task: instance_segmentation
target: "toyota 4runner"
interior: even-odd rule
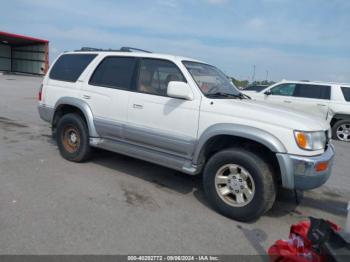
[[[277,187],[305,190],[321,186],[330,176],[333,162],[334,150],[330,142],[331,132],[329,124],[325,121],[315,120],[306,115],[253,100],[238,91],[223,73],[214,66],[193,59],[175,56],[142,52],[131,52],[132,49],[124,48],[118,51],[90,49],[64,53],[56,60],[44,79],[38,95],[39,105],[39,113],[42,119],[50,123],[61,155],[69,161],[80,162],[86,161],[91,155],[92,148],[101,148],[151,162],[192,175],[202,174],[204,190],[213,207],[225,216],[242,221],[247,221],[256,219],[272,207],[276,197]]]

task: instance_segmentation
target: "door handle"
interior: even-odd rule
[[[133,108],[136,109],[143,109],[143,105],[137,104],[133,104]]]
[[[87,95],[86,95],[81,96],[85,99],[91,99],[91,96]]]
[[[324,104],[317,104],[317,106],[323,107],[327,106]]]
[[[292,102],[288,100],[284,100],[285,103],[290,103],[288,104],[292,103]]]

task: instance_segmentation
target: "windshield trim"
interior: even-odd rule
[[[227,75],[224,73],[218,68],[210,64],[203,62],[196,61],[190,60],[182,60],[181,62],[193,80],[200,91],[206,98],[213,99],[232,99],[233,97],[234,96],[228,97],[229,96],[215,97],[211,97],[211,95],[204,92],[202,90],[199,86],[195,78],[187,67],[185,63],[193,63],[208,66],[213,68],[216,70],[217,70],[225,76]],[[242,94],[236,86],[232,83],[234,89],[238,92],[237,95],[238,95]],[[228,81],[230,81],[229,79]]]

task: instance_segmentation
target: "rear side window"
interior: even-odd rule
[[[112,88],[126,90],[130,90],[131,88],[134,72],[135,74],[136,58],[130,57],[106,57],[99,65],[93,74],[88,84],[99,86]]]
[[[346,101],[349,102],[350,102],[350,87],[341,87],[342,91],[343,94]]]
[[[70,82],[76,82],[81,74],[89,64],[97,55],[95,54],[67,54],[59,57],[59,58],[53,66],[51,70],[49,75],[50,79],[65,81]]]
[[[320,85],[319,85],[298,84],[297,83],[296,89],[294,93],[294,96],[297,97],[309,98],[318,99],[324,99],[329,100],[330,98],[330,86]]]

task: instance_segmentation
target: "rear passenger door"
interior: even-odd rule
[[[298,110],[302,110],[308,113],[319,117],[323,119],[327,119],[331,94],[331,86],[324,85],[308,84],[297,84],[295,91],[293,95],[293,106]]]
[[[107,56],[101,60],[92,74],[88,82],[83,85],[81,94],[82,98],[88,103],[92,110],[94,118],[94,122],[97,133],[102,137],[113,139],[123,139],[124,137],[123,131],[127,118],[127,109],[130,92],[134,84],[136,70],[137,58],[133,57],[115,56]]]

